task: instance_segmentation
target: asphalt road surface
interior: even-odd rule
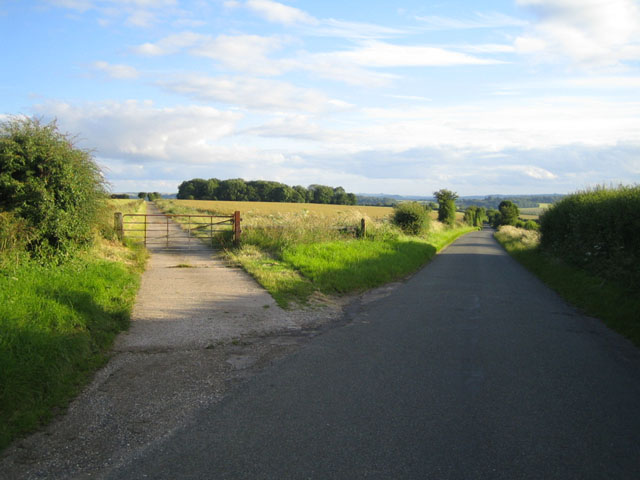
[[[505,254],[493,239],[489,230],[465,235],[412,278],[384,298],[352,306],[347,321],[310,341],[299,350],[239,386],[221,402],[198,412],[187,425],[154,444],[109,477],[121,479],[361,479],[640,479],[640,356],[636,348],[595,320],[578,313]]]

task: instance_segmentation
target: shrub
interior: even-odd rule
[[[538,223],[534,220],[529,220],[525,222],[524,227],[527,230],[531,230],[538,231],[540,227]]]
[[[36,119],[14,118],[0,124],[0,211],[12,212],[26,221],[33,233],[26,246],[31,253],[40,256],[64,256],[79,246],[90,243],[93,238],[93,229],[105,204],[106,194],[103,177],[89,152],[75,148],[69,136],[59,132],[55,122],[45,125]]]
[[[416,202],[404,202],[395,206],[392,218],[392,222],[402,229],[406,233],[417,235],[427,230],[430,222],[430,217],[424,206]]]

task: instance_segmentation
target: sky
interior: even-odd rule
[[[22,115],[57,121],[60,130],[75,136],[78,147],[91,150],[114,192],[175,192],[182,181],[198,177],[260,179],[307,186],[315,183],[343,187],[350,192],[427,196],[444,187],[463,195],[568,193],[599,185],[640,184],[640,0],[498,0],[474,1],[355,0],[0,0],[0,120]]]

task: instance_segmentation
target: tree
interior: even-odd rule
[[[451,191],[446,189],[442,189],[433,193],[438,202],[438,221],[452,226],[455,222],[455,214],[456,212],[455,201],[458,197],[457,193]]]
[[[300,199],[295,202],[302,203],[306,203],[308,200],[308,191],[305,187],[300,185],[297,185],[292,188],[298,193],[298,197]]]
[[[330,187],[322,185],[313,184],[309,186],[309,192],[311,192],[312,203],[325,204],[330,204],[332,200],[333,196],[333,189]]]
[[[212,178],[206,181],[206,185],[204,188],[204,197],[201,199],[210,200],[217,200],[217,193],[219,186],[220,181],[216,178]]]
[[[486,211],[484,207],[472,206],[468,206],[464,213],[464,221],[472,226],[482,226],[487,219]]]
[[[137,195],[139,199],[144,199],[142,200],[146,199],[147,195],[147,192],[139,192],[138,195]]]
[[[248,190],[247,185],[243,179],[240,178],[236,179],[232,179],[221,181],[218,190],[218,196],[219,200],[234,201],[244,201],[248,200]]]
[[[515,205],[512,201],[508,200],[503,200],[499,205],[500,217],[500,225],[515,225],[518,219],[519,214],[519,210],[517,205]]]
[[[40,120],[27,118],[14,118],[0,124],[0,211],[11,212],[26,221],[34,234],[27,247],[34,255],[51,256],[63,256],[92,241],[94,229],[98,226],[107,196],[104,179],[100,170],[89,152],[75,147],[70,136],[59,131],[56,123],[42,124]]]

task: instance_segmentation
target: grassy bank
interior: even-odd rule
[[[137,212],[145,208],[143,203],[120,201],[117,205],[112,203],[105,213],[103,233],[93,247],[61,263],[49,264],[34,260],[19,252],[4,252],[0,267],[0,448],[5,447],[13,439],[42,425],[70,400],[89,379],[94,371],[105,362],[108,350],[118,332],[126,328],[147,254],[143,249],[127,248],[105,237],[113,237],[113,232],[108,231],[115,210]]]
[[[539,247],[540,237],[538,233],[510,227],[503,227],[495,234],[496,238],[510,254],[573,305],[591,315],[601,319],[610,327],[633,341],[639,347],[640,345],[640,296],[631,286],[608,280],[566,263],[556,257],[543,252]]]

